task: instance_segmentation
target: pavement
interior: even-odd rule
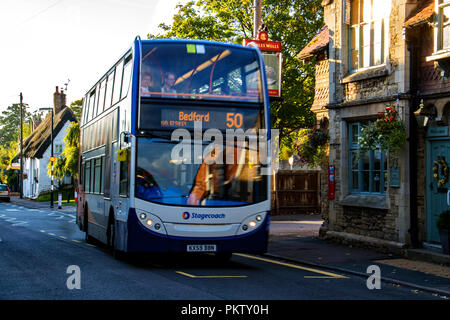
[[[422,254],[407,254],[408,258],[394,254],[378,252],[373,249],[368,249],[329,242],[319,238],[319,230],[323,221],[319,215],[295,214],[297,215],[271,216],[268,251],[265,255],[270,257],[301,264],[350,274],[366,279],[373,274],[369,271],[369,267],[374,265],[380,268],[382,284],[408,287],[415,292],[430,292],[434,295],[450,298],[450,267],[445,264],[432,263],[436,254],[428,250],[420,250]],[[13,196],[10,202],[29,208],[45,209],[62,212],[76,212],[76,207],[65,205],[60,210],[56,204],[51,210],[49,202],[38,202]]]
[[[11,203],[17,204],[23,206],[27,208],[38,209],[43,209],[61,212],[76,212],[76,206],[65,205],[63,204],[61,208],[62,209],[58,209],[58,205],[59,204],[55,203],[52,209],[50,206],[50,201],[40,202],[27,198],[22,198],[22,199],[18,196],[13,196],[10,198]],[[55,200],[57,200],[57,195],[55,195]]]
[[[319,238],[319,230],[323,221],[319,215],[296,214],[298,215],[272,216],[269,237],[268,256],[302,264],[356,275],[367,279],[373,273],[368,273],[368,266],[376,265],[380,267],[381,275],[381,281],[389,285],[409,287],[415,292],[424,291],[450,298],[450,267],[445,264],[432,263],[436,256],[443,256],[449,260],[450,256],[427,250],[411,250],[415,252],[420,251],[422,255],[407,253],[408,258],[391,253],[378,252],[373,249],[368,249],[329,242]],[[420,260],[410,258],[420,258]]]

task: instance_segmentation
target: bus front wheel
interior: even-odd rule
[[[117,260],[121,260],[124,258],[125,252],[121,251],[116,248],[115,240],[116,236],[116,227],[115,220],[113,217],[109,219],[108,236],[108,245],[112,254],[113,258]]]

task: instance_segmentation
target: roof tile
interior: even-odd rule
[[[420,7],[419,5],[416,11],[407,19],[405,23],[405,27],[413,27],[422,23],[426,21],[434,14],[435,2],[434,0],[425,0]]]
[[[303,48],[297,56],[298,59],[303,59],[309,57],[322,50],[325,49],[329,42],[329,31],[327,26],[325,25],[308,44],[307,46]]]

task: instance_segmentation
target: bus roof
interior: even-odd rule
[[[187,43],[204,44],[221,46],[232,47],[242,49],[246,49],[255,51],[259,51],[259,49],[255,47],[251,46],[244,46],[240,44],[232,43],[228,42],[224,42],[209,40],[184,39],[147,39],[145,40],[140,40],[143,44],[150,43],[183,43]]]

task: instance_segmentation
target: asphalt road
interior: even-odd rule
[[[255,255],[234,254],[230,262],[220,265],[213,256],[203,255],[156,255],[134,256],[124,261],[115,260],[110,254],[107,248],[101,244],[91,245],[84,243],[84,233],[79,231],[75,223],[75,213],[52,211],[45,209],[32,209],[9,203],[0,203],[0,300],[46,299],[69,300],[74,299],[163,300],[214,300],[218,299],[245,300],[275,300],[350,299],[363,300],[430,299],[441,300],[441,298],[427,293],[381,283],[381,289],[368,290],[365,278],[322,270]],[[68,289],[68,281],[70,286],[80,285],[80,289]],[[74,272],[69,266],[75,266],[79,272]],[[79,274],[79,282],[73,277]]]

